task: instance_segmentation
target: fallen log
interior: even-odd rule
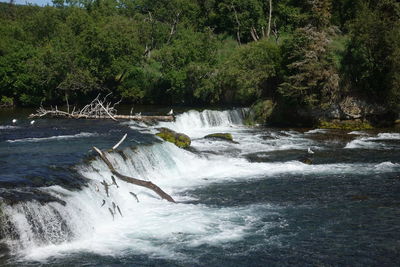
[[[93,115],[77,114],[73,114],[58,110],[45,110],[45,111],[34,113],[36,114],[30,114],[28,118],[39,118],[46,117],[63,118],[86,119],[111,119],[116,120],[120,119],[125,120],[129,120],[149,122],[154,121],[165,121],[167,122],[174,121],[174,116],[166,115],[145,116],[139,115],[141,116],[135,115],[113,115],[113,118],[107,115]]]
[[[119,102],[113,104],[107,101],[108,94],[103,100],[99,99],[100,95],[98,95],[92,102],[88,104],[81,109],[76,110],[75,106],[71,112],[69,112],[69,105],[67,101],[68,111],[63,111],[58,109],[57,106],[54,108],[46,109],[41,106],[36,111],[36,113],[29,115],[29,118],[35,118],[50,117],[63,118],[86,119],[111,119],[115,121],[119,119],[141,121],[145,122],[158,121],[174,121],[174,115],[158,116],[141,116],[140,113],[132,116],[132,110],[130,115],[117,115],[117,111],[115,107]]]
[[[152,116],[147,116],[139,115],[141,116],[135,115],[115,115],[113,116],[117,119],[123,119],[141,121],[174,121],[174,116],[172,115],[164,115],[158,116],[160,115]]]
[[[156,185],[149,181],[146,181],[130,177],[122,174],[115,170],[115,169],[112,164],[106,156],[101,150],[96,147],[92,148],[98,153],[100,157],[108,167],[112,173],[113,174],[120,179],[126,182],[140,186],[145,187],[153,191],[159,195],[162,199],[165,199],[170,202],[176,203],[174,199],[160,188]]]

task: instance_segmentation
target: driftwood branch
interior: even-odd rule
[[[57,106],[54,108],[46,109],[41,106],[37,109],[35,114],[32,114],[28,117],[32,118],[51,117],[69,118],[82,119],[111,119],[115,121],[122,119],[148,122],[155,121],[174,121],[174,116],[154,116],[128,115],[117,115],[117,111],[115,107],[117,105],[121,102],[121,100],[115,103],[107,102],[107,97],[111,94],[108,94],[101,100],[99,95],[90,103],[86,105],[81,109],[77,109],[74,106],[73,111],[69,112],[70,108],[68,101],[67,104],[67,111],[58,110]]]
[[[140,186],[145,187],[153,191],[159,195],[162,199],[165,199],[170,202],[176,203],[174,199],[160,188],[156,185],[149,181],[146,181],[126,176],[116,171],[112,164],[106,156],[101,150],[96,147],[92,148],[98,153],[100,157],[108,167],[112,173],[120,179],[126,182]]]
[[[126,139],[127,135],[126,133],[117,144],[112,147],[112,150],[114,150]]]

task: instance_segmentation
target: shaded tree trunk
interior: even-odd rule
[[[235,7],[232,3],[231,7],[234,12],[234,15],[237,26],[236,29],[236,35],[238,44],[241,45],[240,30],[241,25],[240,22],[238,18],[237,12]]]
[[[270,37],[271,27],[272,11],[272,0],[269,0],[269,15],[268,22],[267,35],[266,33],[268,39]]]

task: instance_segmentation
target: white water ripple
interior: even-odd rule
[[[57,140],[62,140],[69,139],[80,138],[96,136],[97,134],[98,133],[93,133],[81,132],[81,133],[73,135],[62,135],[46,137],[38,138],[27,138],[11,140],[7,140],[5,141],[9,143],[24,142],[39,142]]]
[[[9,125],[0,125],[0,130],[16,129],[20,128],[21,127]]]
[[[379,133],[379,134],[373,137],[361,137],[354,140],[346,144],[345,148],[348,149],[360,148],[369,149],[388,149],[387,145],[379,141],[396,140],[400,140],[400,133]]]
[[[309,165],[297,161],[275,162],[252,162],[229,151],[241,153],[295,149],[307,151],[308,147],[319,149],[312,140],[306,138],[304,134],[296,131],[268,132],[264,130],[256,133],[243,125],[242,110],[230,111],[191,111],[177,116],[176,122],[161,123],[154,127],[139,124],[131,125],[135,130],[154,131],[156,127],[164,126],[189,135],[193,140],[193,147],[199,151],[213,151],[217,153],[193,153],[179,148],[168,142],[146,146],[140,146],[134,149],[127,148],[119,152],[104,152],[117,171],[129,176],[153,182],[174,198],[178,203],[174,204],[160,199],[158,195],[147,189],[118,180],[118,188],[112,183],[110,170],[98,157],[89,163],[77,166],[77,171],[89,181],[89,185],[80,191],[71,191],[55,186],[40,189],[66,201],[65,207],[58,203],[41,204],[36,202],[30,202],[4,207],[20,238],[11,248],[23,255],[24,260],[43,261],[55,257],[65,257],[73,253],[87,252],[116,257],[127,254],[144,255],[187,261],[193,266],[193,259],[183,253],[188,249],[204,245],[213,246],[221,246],[243,240],[250,235],[254,235],[259,226],[267,233],[273,226],[271,222],[264,222],[263,217],[267,214],[278,214],[282,219],[277,223],[284,227],[288,226],[278,207],[264,203],[258,204],[228,207],[219,207],[185,203],[192,198],[185,193],[189,190],[218,183],[223,186],[231,181],[247,181],[259,179],[279,179],[283,176],[295,179],[301,175],[313,175],[324,179],[333,174],[356,174],[367,175],[400,170],[400,164],[391,162],[373,163],[341,163]],[[81,133],[77,135],[54,136],[43,138],[29,138],[7,141],[14,142],[35,142],[93,136],[95,133]],[[204,140],[203,135],[217,132],[230,132],[237,143]],[[375,138],[395,138],[393,134],[379,134]],[[122,217],[117,210],[112,216],[113,202],[121,209]],[[103,183],[111,184],[107,196]],[[137,194],[138,203],[131,193]],[[308,133],[317,133],[321,131],[312,131]]]

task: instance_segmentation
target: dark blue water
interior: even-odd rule
[[[112,253],[68,251],[61,255],[49,255],[39,260],[26,258],[23,251],[15,253],[4,245],[0,263],[7,265],[102,266],[328,266],[398,266],[400,262],[400,135],[396,129],[387,129],[351,134],[347,131],[306,132],[309,129],[253,129],[243,127],[231,130],[239,144],[235,145],[218,141],[206,141],[192,133],[194,157],[210,161],[209,168],[214,168],[212,161],[222,159],[221,169],[233,178],[226,177],[222,174],[208,174],[207,167],[201,167],[198,172],[204,171],[204,183],[191,182],[176,190],[170,190],[180,202],[178,211],[188,206],[194,212],[199,208],[206,210],[187,220],[194,223],[207,217],[209,211],[211,220],[206,226],[228,236],[216,241],[204,234],[185,232],[185,227],[167,238],[161,237],[159,232],[149,233],[148,238],[156,250],[147,252],[130,247],[116,248],[120,253]],[[158,145],[159,141],[142,124],[131,127],[123,123],[108,121],[43,119],[31,126],[28,120],[20,119],[16,128],[0,129],[0,196],[5,206],[41,198],[44,204],[54,201],[47,195],[41,196],[34,190],[56,185],[79,193],[90,184],[88,177],[83,177],[77,169],[95,156],[91,146],[107,149],[113,146],[123,134],[128,133],[128,138],[120,149],[132,146],[137,148]],[[177,156],[189,165],[193,158],[179,152]],[[298,160],[307,156],[313,161],[312,165],[301,164]],[[157,253],[157,246],[163,249],[171,249],[171,255]],[[2,119],[0,125],[11,125],[10,118]],[[233,225],[232,232],[226,231],[226,224]],[[172,222],[177,215],[171,212],[168,216]],[[316,154],[310,155],[306,152],[309,146]],[[247,169],[240,175],[240,165]],[[3,232],[2,241],[6,243],[7,236]],[[154,215],[161,221],[165,215]],[[216,131],[212,127],[199,130]],[[160,226],[167,228],[176,226],[166,224]],[[225,221],[226,213],[233,217]],[[207,241],[196,243],[205,236]],[[26,139],[57,137],[48,139]],[[149,168],[145,163],[141,163],[145,168]],[[168,183],[162,184],[168,188]],[[242,227],[242,231],[235,230]]]

